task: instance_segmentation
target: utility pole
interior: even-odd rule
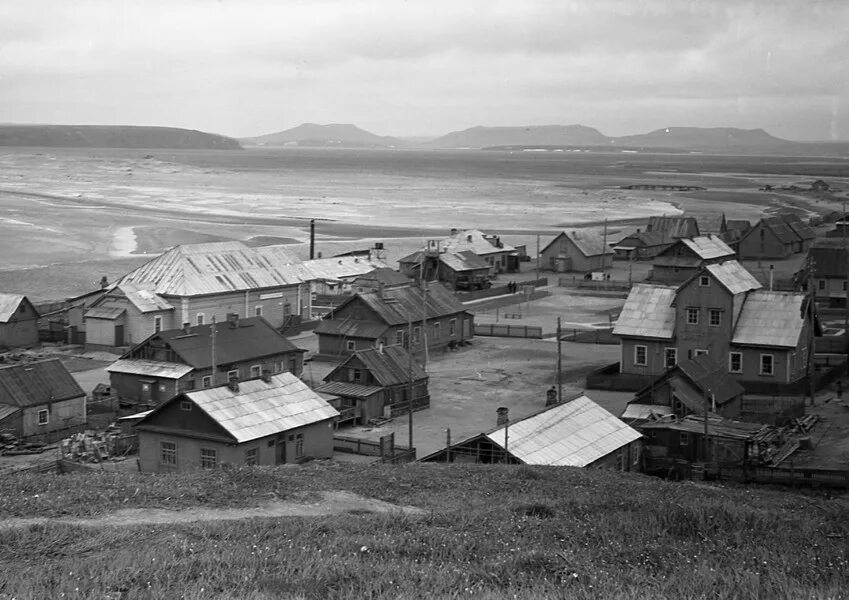
[[[847,247],[846,222],[846,202],[842,202],[842,224],[841,228],[842,234],[842,245],[843,249],[842,260],[845,261],[844,268],[844,274],[847,280],[843,282],[844,299],[844,336],[845,348],[847,355],[849,361],[849,247]]]
[[[540,278],[540,236],[541,235],[537,234],[536,239],[537,250],[536,255],[537,253],[536,262],[536,279],[539,280]]]
[[[421,336],[424,349],[423,360],[423,367],[426,372],[429,358],[429,352],[427,340],[427,312],[426,308],[427,304],[427,299],[428,287],[427,282],[423,281],[422,284],[422,336]]]
[[[216,318],[214,314],[212,317],[210,338],[211,352],[211,387],[216,387],[216,373],[217,369],[216,364]]]
[[[412,314],[408,312],[408,386],[409,406],[408,435],[410,451],[413,452],[413,414],[414,410],[413,391],[413,362],[412,339]]]
[[[603,274],[606,270],[606,261],[607,239],[607,218],[605,215],[604,222],[603,234],[602,257],[602,266],[601,270]]]
[[[808,331],[806,344],[808,349],[806,370],[808,378],[808,390],[810,398],[810,405],[814,406],[815,396],[814,367],[814,317],[816,294],[816,288],[814,278],[814,261],[810,257],[807,262],[807,276],[809,292],[808,305]]]
[[[709,454],[709,423],[708,418],[710,390],[706,388],[703,395],[703,424],[704,428],[703,437],[704,438],[703,445],[703,462],[707,463]]]
[[[558,404],[562,404],[562,362],[561,339],[561,318],[557,317],[557,329],[556,333],[557,341],[557,372],[556,376],[557,384],[557,396]]]

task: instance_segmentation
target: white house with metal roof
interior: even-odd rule
[[[301,462],[314,458],[330,458],[333,451],[333,423],[340,413],[292,373],[282,373],[177,395],[147,414],[136,426],[139,438],[139,465],[143,472],[176,472],[204,468],[215,468],[225,464],[236,465],[269,465]]]
[[[608,244],[614,240],[608,240],[604,233],[588,230],[563,231],[553,238],[540,252],[540,264],[542,268],[549,269],[558,272],[585,272],[600,271],[612,266],[614,251]]]
[[[0,347],[10,348],[31,346],[38,342],[38,313],[30,301],[24,295],[0,293]]]
[[[699,272],[677,287],[640,284],[633,287],[613,330],[621,342],[620,373],[643,376],[649,379],[657,377],[684,359],[707,354],[738,381],[784,384],[798,381],[806,375],[809,356],[809,319],[807,315],[807,298],[803,293],[765,291],[757,280],[735,260],[703,266]]]
[[[500,423],[491,431],[474,436],[422,458],[421,462],[445,462],[502,463],[599,468],[604,467],[627,471],[638,467],[640,433],[583,394],[571,400],[549,407],[522,419]]]
[[[476,229],[460,229],[452,228],[450,236],[436,242],[429,243],[428,249],[456,254],[468,251],[485,261],[489,266],[491,275],[496,275],[503,272],[514,272],[519,270],[519,252],[513,247],[503,242],[499,236],[485,233]]]

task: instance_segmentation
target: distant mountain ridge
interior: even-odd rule
[[[489,127],[478,126],[461,131],[453,132],[432,141],[427,145],[442,148],[478,148],[503,145],[533,145],[546,146],[569,145],[604,145],[609,143],[609,138],[593,128],[581,125],[547,125],[539,126]]]
[[[322,125],[311,123],[305,123],[296,127],[286,130],[256,137],[239,139],[242,144],[254,146],[282,146],[286,145],[313,146],[362,147],[394,147],[402,144],[400,139],[389,136],[379,136],[364,130],[352,124],[332,124]]]
[[[35,147],[72,147],[117,148],[182,149],[242,149],[236,139],[220,135],[179,128],[148,126],[53,125],[36,125],[0,124],[0,146]]]

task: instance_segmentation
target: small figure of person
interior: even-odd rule
[[[842,380],[838,379],[836,385],[836,396],[838,401],[842,401],[842,395],[843,389],[842,384]]]
[[[547,390],[546,395],[546,402],[545,406],[552,406],[557,404],[557,391],[556,386],[552,385],[550,389]]]

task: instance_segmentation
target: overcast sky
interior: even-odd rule
[[[186,0],[26,1],[0,0],[0,122],[164,125],[191,128],[240,137],[280,131],[303,123],[353,123],[380,135],[438,135],[476,125],[585,124],[611,136],[638,133],[666,126],[728,126],[764,129],[785,139],[849,139],[849,1],[628,0],[621,2],[590,0],[424,0],[192,1]]]

